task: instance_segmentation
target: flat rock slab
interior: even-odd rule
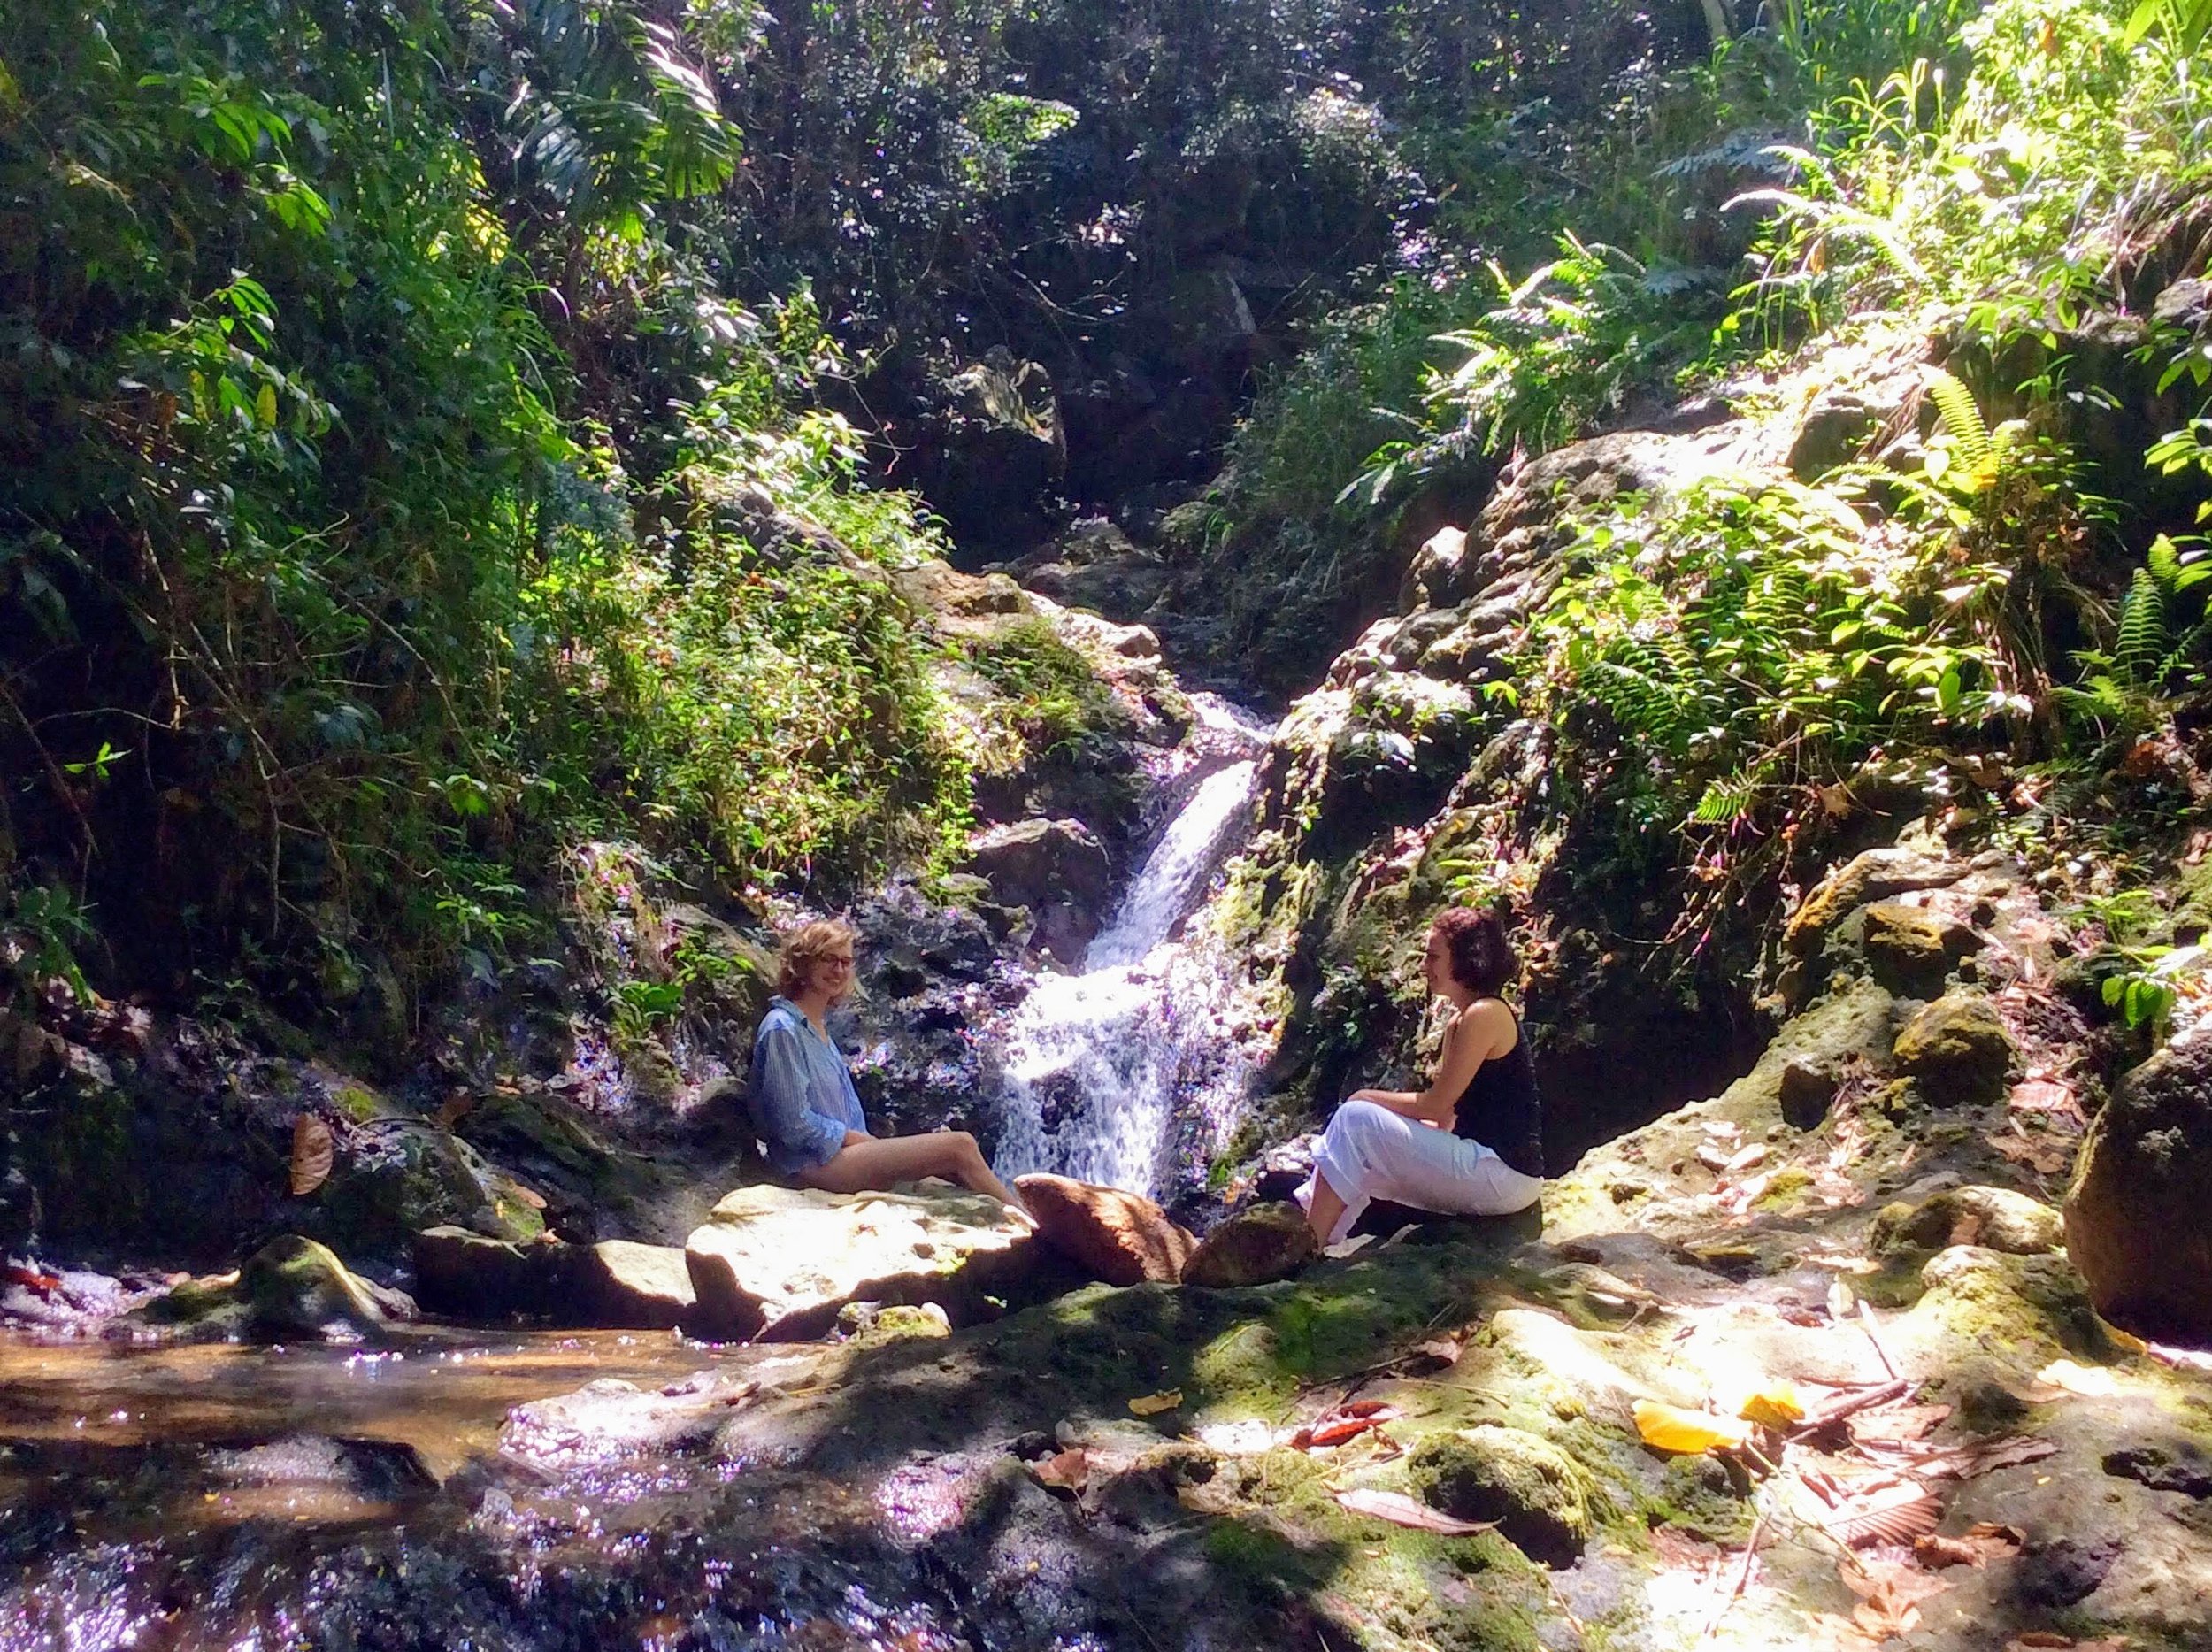
[[[697,1302],[697,1324],[703,1334],[726,1338],[803,1339],[826,1334],[847,1302],[936,1303],[956,1325],[988,1316],[987,1295],[1003,1291],[1035,1265],[1035,1228],[1029,1219],[990,1197],[925,1185],[918,1191],[841,1195],[759,1186],[734,1190],[688,1238],[684,1255]]]

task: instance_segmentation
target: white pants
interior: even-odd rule
[[[1356,1100],[1341,1103],[1328,1125],[1315,1168],[1346,1205],[1327,1241],[1340,1242],[1372,1200],[1381,1198],[1444,1214],[1503,1215],[1525,1210],[1540,1197],[1542,1181],[1514,1169],[1486,1145],[1407,1118],[1373,1103]],[[1315,1184],[1311,1178],[1295,1195],[1300,1205],[1310,1208]]]

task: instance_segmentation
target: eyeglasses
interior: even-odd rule
[[[826,955],[819,961],[826,966],[849,969],[855,967],[855,958],[853,955]]]

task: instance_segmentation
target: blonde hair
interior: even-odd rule
[[[777,991],[787,997],[806,989],[815,967],[835,948],[850,946],[857,938],[856,929],[838,919],[820,919],[804,923],[784,938],[777,960]]]

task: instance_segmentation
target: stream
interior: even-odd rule
[[[830,1475],[679,1451],[611,1456],[593,1439],[570,1461],[513,1448],[515,1408],[612,1384],[670,1395],[793,1360],[791,1348],[705,1346],[668,1333],[525,1331],[417,1326],[376,1346],[185,1344],[0,1335],[0,1652],[119,1652],[119,1648],[867,1648],[913,1652],[1002,1643],[974,1623],[897,1510]],[[1163,827],[1077,972],[1043,974],[999,1027],[999,1168],[1009,1176],[1039,1169],[1164,1195],[1233,1124],[1250,1070],[1220,1021],[1230,979],[1202,918],[1210,883],[1247,833],[1264,725],[1225,702],[1199,695],[1196,735],[1156,778]],[[1087,1648],[1044,1632],[1008,1644]]]

